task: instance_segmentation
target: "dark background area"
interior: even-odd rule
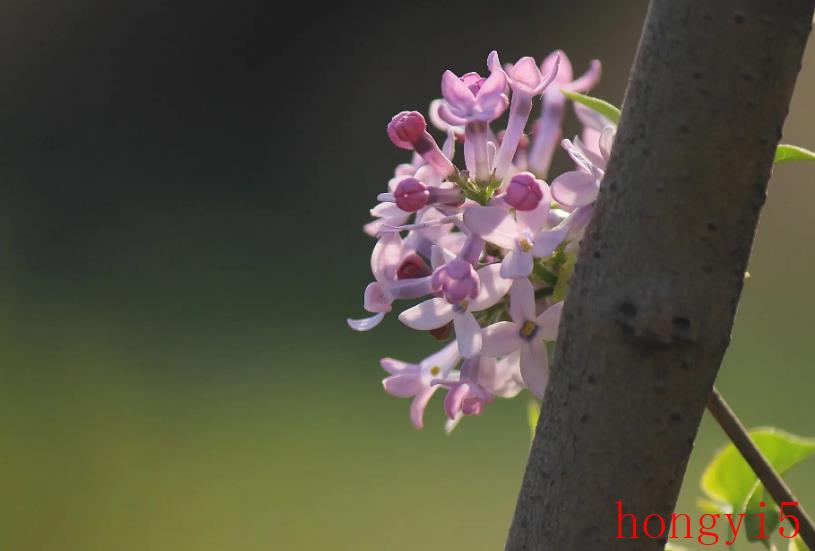
[[[373,242],[360,232],[371,206],[405,153],[391,146],[383,129],[393,113],[405,109],[427,110],[444,69],[485,71],[486,53],[496,48],[506,61],[563,48],[580,74],[595,56],[604,62],[604,79],[594,93],[619,105],[645,13],[645,1],[468,2],[325,6],[307,3],[282,6],[266,2],[55,2],[14,0],[0,5],[0,489],[0,547],[21,551],[136,549],[497,549],[508,525],[527,451],[526,396],[491,406],[480,419],[469,419],[449,438],[443,434],[440,402],[433,402],[425,430],[417,433],[407,422],[407,403],[383,395],[378,358],[384,354],[415,361],[434,348],[432,342],[390,320],[372,334],[354,334],[344,324],[345,317],[362,315],[362,290],[370,278],[368,257]],[[734,342],[721,383],[749,424],[776,424],[805,435],[812,428],[809,331],[814,300],[810,280],[814,263],[804,244],[811,240],[812,168],[792,166],[777,169]],[[815,94],[815,52],[809,49],[785,139],[815,147],[814,118],[806,100]],[[723,437],[706,421],[679,510],[693,510],[698,473]],[[800,497],[815,499],[815,477],[811,467],[797,478]]]

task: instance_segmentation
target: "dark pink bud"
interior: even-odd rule
[[[415,178],[409,177],[400,181],[394,192],[395,201],[397,206],[401,209],[407,212],[414,212],[422,208],[427,205],[430,194],[426,185]]]
[[[432,269],[427,264],[422,257],[415,253],[411,253],[405,257],[397,270],[397,279],[401,280],[406,279],[415,279],[428,276],[432,273]]]
[[[388,125],[387,130],[388,135],[393,143],[398,147],[408,150],[414,149],[415,145],[423,139],[426,129],[426,122],[421,113],[414,111],[403,111],[394,116]]]
[[[536,209],[543,197],[542,187],[532,174],[527,172],[523,172],[515,175],[511,180],[506,191],[505,199],[508,204],[520,211],[530,211]]]

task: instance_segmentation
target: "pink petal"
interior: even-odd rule
[[[416,364],[412,364],[391,358],[387,357],[380,359],[380,364],[383,369],[389,373],[393,375],[402,373],[416,367]]]
[[[383,313],[389,312],[392,309],[391,304],[391,300],[388,294],[386,286],[377,281],[369,284],[364,291],[364,307],[368,312]]]
[[[457,344],[454,340],[437,352],[424,359],[420,364],[424,372],[435,366],[441,367],[441,373],[435,378],[446,378],[450,372],[455,366],[459,360],[460,356]]]
[[[453,419],[447,419],[444,427],[445,433],[449,436],[452,432],[458,425],[464,416],[458,413]]]
[[[511,249],[515,247],[515,242],[519,235],[519,228],[509,213],[498,207],[472,206],[464,211],[464,223],[471,232],[500,247]]]
[[[486,327],[481,330],[482,338],[482,343],[481,354],[488,357],[500,357],[508,355],[520,348],[522,341],[519,334],[519,327],[516,323],[505,321],[501,321]]]
[[[600,157],[601,153],[599,146],[600,131],[592,128],[588,126],[584,126],[581,135],[580,139],[591,152],[598,153],[598,158]],[[598,165],[598,168],[605,169],[605,161]]]
[[[437,386],[427,388],[418,394],[417,394],[411,404],[410,411],[410,416],[412,424],[418,429],[423,429],[423,414],[430,399],[439,387]]]
[[[358,319],[346,319],[347,323],[351,329],[358,331],[369,331],[379,325],[384,318],[385,314],[384,311],[368,318]]]
[[[551,186],[552,196],[557,202],[569,207],[576,207],[588,205],[596,199],[599,189],[595,177],[591,174],[580,171],[570,171],[559,176],[552,182]]]
[[[402,256],[402,240],[398,233],[394,232],[386,234],[379,238],[373,250],[371,260],[371,267],[373,275],[377,281],[391,281],[396,279],[396,272]]]
[[[538,92],[537,87],[542,84],[542,80],[541,73],[534,59],[528,56],[520,59],[509,71],[509,77],[514,91],[520,91],[532,95]]]
[[[462,408],[462,404],[468,392],[468,387],[464,384],[457,384],[449,391],[445,397],[444,404],[445,411],[450,419],[455,419],[458,415]]]
[[[560,50],[556,50],[550,54],[543,60],[540,70],[542,74],[549,74],[557,66],[557,73],[555,81],[560,87],[572,81],[573,77],[573,71],[571,63],[569,59],[564,52]],[[560,95],[558,90],[558,95]]]
[[[471,109],[475,102],[475,98],[469,88],[451,71],[447,70],[443,75],[441,85],[442,94],[445,100],[456,110],[467,110]]]
[[[551,306],[540,315],[537,317],[536,322],[539,327],[539,333],[545,341],[557,341],[558,329],[564,302],[560,301]]]
[[[504,297],[511,287],[513,280],[501,277],[500,274],[500,264],[492,264],[482,268],[477,271],[480,282],[480,289],[479,294],[474,300],[470,302],[469,311],[479,311],[491,307]]]
[[[539,184],[542,193],[542,197],[537,207],[530,211],[516,211],[516,218],[519,228],[524,228],[528,229],[533,233],[537,233],[547,220],[551,205],[552,196],[548,185],[543,182],[543,186]]]
[[[557,247],[562,243],[568,234],[570,229],[568,224],[565,223],[551,230],[543,230],[535,236],[535,240],[532,252],[535,257],[542,258],[546,257],[552,254]]]
[[[380,203],[370,210],[370,214],[375,217],[397,219],[403,219],[406,221],[410,214],[401,209],[392,202],[388,202],[386,203]],[[399,179],[401,182],[402,178]]]
[[[576,136],[574,140],[574,144],[583,154],[583,155],[595,169],[605,167],[605,162],[600,153],[599,148],[593,149],[583,142],[581,138]],[[591,169],[590,172],[594,172]]]
[[[497,362],[496,366],[495,377],[492,383],[492,387],[484,385],[494,395],[505,398],[511,398],[517,395],[524,387],[523,380],[520,371],[520,349],[510,355],[503,358]]]
[[[487,103],[491,105],[503,95],[507,87],[506,77],[503,71],[499,72],[493,72],[486,79],[480,88],[476,97],[476,101],[483,103],[487,100]]]
[[[600,134],[599,141],[599,149],[604,161],[608,161],[616,133],[616,129],[612,124],[603,128]]]
[[[516,247],[514,248],[506,255],[501,264],[500,275],[505,278],[515,279],[520,278],[526,278],[533,272],[533,255],[529,252],[525,252]]]
[[[540,399],[543,397],[548,381],[549,371],[547,350],[544,342],[539,339],[535,339],[529,343],[525,345],[521,348],[520,359],[520,370],[524,382],[531,392]]]
[[[538,121],[529,154],[529,164],[535,173],[544,175],[548,172],[554,152],[562,137],[561,125],[566,97],[559,92],[551,93],[552,87],[544,95],[543,99],[542,114]]]
[[[403,312],[399,316],[399,320],[409,327],[418,330],[429,330],[438,328],[450,322],[453,317],[453,306],[443,298],[433,298],[417,305]]]
[[[576,116],[584,126],[599,131],[612,123],[609,119],[596,111],[584,105],[578,103],[574,103],[573,106]]]
[[[457,313],[453,316],[453,320],[459,352],[463,358],[469,358],[478,354],[481,348],[482,342],[480,327],[472,313],[466,311]]]
[[[487,61],[487,65],[490,72],[504,72],[503,66],[501,65],[497,51],[493,50],[488,56]]]
[[[434,126],[443,132],[447,133],[451,131],[460,136],[464,133],[464,125],[467,121],[452,114],[444,103],[444,100],[436,99],[431,102],[428,111],[429,119]],[[453,156],[446,150],[443,151],[450,159]]]
[[[439,268],[456,258],[456,255],[450,251],[438,245],[433,245],[431,249],[431,265],[434,270]]]
[[[522,324],[526,321],[533,320],[536,318],[535,306],[534,287],[527,278],[515,280],[510,291],[510,314],[512,319],[518,324]]]
[[[446,137],[445,141],[442,146],[442,152],[447,158],[452,160],[455,156],[456,134],[457,131],[460,130],[459,134],[463,136],[464,128],[462,127],[458,129],[452,127],[446,131]]]
[[[555,81],[559,73],[561,57],[559,52],[556,52],[555,61],[553,67],[546,72],[541,72],[541,81],[535,94],[539,94],[546,90],[551,83]]]
[[[426,388],[417,374],[396,374],[388,377],[383,380],[383,386],[386,392],[396,397],[405,398],[414,396]]]
[[[377,219],[368,223],[363,226],[363,230],[365,234],[371,237],[375,237],[379,234],[385,223],[384,219]]]
[[[583,93],[588,91],[595,86],[601,77],[602,69],[601,62],[598,60],[591,60],[590,67],[583,75],[573,81],[571,75],[569,79],[571,82],[566,86],[569,90]]]

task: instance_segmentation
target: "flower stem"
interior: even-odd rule
[[[732,410],[716,387],[714,385],[707,404],[708,409],[778,505],[784,502],[798,502],[790,489],[759,449],[740,420]],[[798,519],[800,526],[800,536],[810,549],[815,549],[815,525],[802,506],[798,504],[785,507]]]

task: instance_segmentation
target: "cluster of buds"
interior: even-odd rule
[[[525,388],[541,399],[548,381],[550,356],[556,338],[567,279],[602,180],[615,129],[609,120],[577,103],[574,109],[583,126],[582,137],[563,141],[561,128],[567,99],[563,91],[585,93],[600,80],[600,64],[595,60],[585,74],[575,79],[569,59],[558,50],[539,64],[530,56],[504,66],[494,51],[487,58],[488,77],[472,72],[459,76],[447,70],[441,78],[441,98],[430,103],[429,120],[446,138],[441,147],[429,132],[423,115],[413,110],[395,114],[386,130],[395,146],[413,152],[412,163],[400,165],[371,213],[375,219],[364,230],[377,240],[370,260],[374,279],[364,291],[364,307],[372,317],[347,320],[353,330],[368,331],[377,326],[398,300],[422,300],[399,314],[398,319],[412,329],[427,332],[443,344],[441,349],[415,364],[384,357],[380,364],[388,374],[382,385],[393,396],[412,398],[411,422],[421,429],[424,411],[433,394],[443,388],[448,432],[466,415],[478,415],[496,397],[514,397]],[[548,183],[544,180],[559,144],[577,166]],[[456,145],[462,145],[463,169],[455,164]],[[530,124],[530,114],[540,97],[540,116]],[[507,111],[505,130],[497,131],[494,127]]]

